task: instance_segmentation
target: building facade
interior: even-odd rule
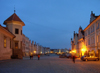
[[[98,16],[97,16],[92,12],[94,11],[91,11],[90,20],[90,22],[88,26],[83,30],[81,26],[79,29],[78,34],[78,47],[80,55],[81,56],[85,55],[90,56],[96,56],[100,58],[100,15]],[[77,40],[74,40],[74,37],[73,40],[71,38],[71,45],[72,49],[75,48],[75,42],[77,42]],[[75,38],[75,35],[74,36]]]
[[[9,59],[11,59],[12,53],[12,42],[15,37],[15,35],[14,35],[10,32],[9,31],[7,28],[0,25],[0,60]]]
[[[90,24],[84,29],[85,35],[85,44],[88,50],[88,52],[89,52],[94,56],[99,56],[100,58],[100,45],[99,47],[100,43],[100,14],[99,16],[95,16],[95,15],[92,11],[91,13]]]

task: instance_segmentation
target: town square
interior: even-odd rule
[[[23,60],[17,59],[8,60],[0,61],[0,73],[100,73],[100,61],[89,61],[87,62],[79,60],[81,59],[76,59],[75,63],[73,63],[72,59],[64,58],[59,58],[59,56],[55,55],[52,55],[48,56],[41,56],[39,62],[37,58],[38,57],[32,57],[34,58],[30,60],[30,58],[28,57],[24,58]]]
[[[99,11],[100,7],[99,5],[100,1],[98,0],[92,1],[94,0],[86,0],[82,1],[74,0],[27,0],[0,0],[0,73],[100,73],[100,9]]]

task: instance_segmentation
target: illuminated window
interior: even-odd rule
[[[15,49],[18,49],[18,42],[15,42]]]
[[[4,37],[4,47],[5,49],[7,44],[6,43],[6,40],[7,42],[6,37]]]

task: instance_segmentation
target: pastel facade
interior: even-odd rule
[[[26,37],[23,33],[22,36],[22,43],[23,55],[25,56],[29,56],[32,52],[33,47],[31,45],[31,39],[30,41],[28,37]]]
[[[9,31],[7,28],[3,27],[0,25],[0,60],[9,59],[11,59],[12,53],[12,41],[15,37],[15,35],[14,35],[10,32]]]
[[[32,41],[31,46],[31,53],[34,54],[34,41]]]
[[[79,49],[80,56],[85,55],[91,56],[89,55],[95,56],[99,56],[100,58],[100,45],[99,47],[100,43],[100,14],[99,16],[95,16],[95,15],[91,10],[91,14],[90,23],[83,31],[82,27],[79,28],[78,36],[78,49]],[[76,39],[75,42],[73,39],[72,41],[70,42],[74,44],[70,44],[72,45],[70,46],[75,48],[75,43]],[[84,53],[83,51],[82,53],[82,49],[85,49]]]
[[[99,16],[95,16],[95,13],[94,15],[92,11],[91,13],[90,24],[84,29],[85,35],[85,44],[89,52],[90,51],[94,51],[94,52],[96,56],[100,55],[100,45],[99,47],[100,43],[100,14]]]

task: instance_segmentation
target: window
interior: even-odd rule
[[[88,36],[90,33],[90,29],[88,29]]]
[[[19,34],[19,29],[15,28],[15,34]]]
[[[92,31],[93,27],[91,27],[91,34],[93,31],[93,29]]]
[[[93,27],[93,33],[94,31],[94,25]]]
[[[90,45],[90,39],[88,39],[88,45]]]
[[[98,41],[98,34],[97,36],[97,43]]]
[[[99,23],[97,23],[96,29],[99,29]]]
[[[6,40],[7,42],[6,37],[4,37],[4,47],[5,49],[7,44],[6,43]]]
[[[94,38],[94,36],[92,36],[91,39],[91,44],[94,44],[95,43]]]
[[[15,42],[15,49],[18,49],[18,42]]]
[[[93,36],[93,45],[95,42],[95,40]]]
[[[22,47],[22,40],[21,42],[21,49]]]
[[[100,35],[98,35],[98,42],[100,42]]]

